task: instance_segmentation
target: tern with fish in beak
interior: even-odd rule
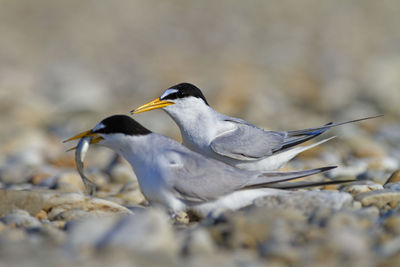
[[[182,143],[189,148],[208,157],[214,158],[241,169],[264,171],[276,170],[300,153],[332,139],[334,136],[306,146],[296,146],[316,137],[333,127],[345,124],[378,117],[370,117],[337,123],[329,123],[319,127],[292,131],[266,131],[253,125],[246,121],[219,113],[210,107],[206,99],[200,89],[189,83],[181,83],[166,89],[160,97],[131,111],[134,114],[161,108],[175,121],[179,128],[182,136]]]
[[[252,204],[255,199],[262,196],[274,194],[282,194],[290,192],[282,189],[312,186],[346,182],[347,181],[311,182],[292,183],[287,181],[327,171],[337,167],[332,166],[293,172],[281,172],[277,171],[263,172],[244,170],[235,168],[220,161],[206,157],[187,148],[173,139],[152,132],[141,125],[129,116],[123,115],[114,115],[103,120],[92,129],[72,137],[66,141],[88,137],[92,138],[90,142],[110,148],[125,158],[131,165],[136,174],[141,191],[151,204],[161,204],[173,215],[182,211],[191,210],[201,218],[216,210],[234,210]]]
[[[89,148],[89,145],[97,143],[100,139],[100,137],[89,136],[91,135],[87,133],[82,133],[82,137],[76,137],[81,139],[79,141],[77,145],[77,146],[67,150],[67,152],[69,151],[76,150],[75,153],[75,162],[78,172],[80,175],[82,179],[86,192],[93,197],[96,191],[96,184],[89,179],[84,173],[84,160]],[[69,139],[64,141],[65,142],[71,141]]]

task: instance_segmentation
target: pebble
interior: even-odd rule
[[[47,214],[49,221],[66,211],[68,215],[75,218],[82,214],[94,216],[100,216],[123,213],[124,214],[131,214],[131,211],[124,207],[115,203],[102,199],[92,198],[76,193],[65,193],[50,191],[27,191],[5,190],[0,190],[0,216],[2,216],[17,208],[26,210],[30,214],[34,216],[44,210]],[[71,216],[71,210],[75,211]]]
[[[381,159],[379,159],[369,160],[368,167],[369,169],[376,170],[387,171],[392,172],[398,169],[399,167],[399,162],[396,158],[387,156],[386,156]]]
[[[184,253],[192,255],[201,255],[214,254],[217,249],[216,245],[213,240],[209,232],[204,228],[196,228],[198,229],[193,229],[193,231],[186,231],[187,236],[186,234],[185,242],[181,245],[183,250],[184,250]]]
[[[36,218],[30,215],[27,211],[23,210],[16,209],[11,212],[11,213],[4,215],[1,219],[1,220],[4,224],[9,225],[11,224],[16,226],[25,228],[32,227],[40,227],[41,225],[40,221]]]
[[[222,216],[225,223],[215,225],[210,230],[211,235],[217,244],[232,248],[241,248],[256,249],[260,244],[269,239],[274,238],[278,238],[275,243],[284,243],[292,238],[291,233],[296,230],[298,225],[300,227],[306,222],[306,218],[303,213],[293,208],[288,208],[284,209],[280,207],[265,207],[249,206],[241,211],[226,213]],[[282,229],[281,225],[288,226],[284,229]],[[277,232],[280,227],[282,231]]]
[[[345,192],[349,193],[354,196],[361,193],[368,192],[376,190],[382,190],[383,188],[384,187],[380,184],[373,183],[372,181],[365,181],[363,182],[358,182],[357,184],[353,184],[355,183],[343,187],[341,190]]]
[[[43,224],[42,227],[36,228],[35,227],[36,232],[30,233],[31,235],[34,234],[46,239],[52,243],[57,245],[61,245],[65,244],[67,237],[67,233],[63,230],[50,224]]]
[[[385,150],[382,145],[373,140],[373,139],[358,135],[357,138],[354,138],[350,140],[349,144],[352,148],[354,155],[359,158],[382,158],[387,154]]]
[[[400,252],[400,236],[398,236],[391,240],[390,240],[381,246],[380,251],[385,257],[390,257],[398,255]],[[398,260],[397,263],[398,265]]]
[[[393,235],[400,236],[400,214],[396,214],[394,215],[389,217],[384,221],[383,225],[386,229],[387,230],[393,234]]]
[[[11,213],[15,209],[22,209],[28,211],[32,215],[36,215],[41,211],[44,204],[43,196],[40,191],[26,191],[10,190],[0,189],[0,218],[6,214]]]
[[[340,192],[332,190],[327,191],[299,191],[284,195],[273,195],[260,198],[255,200],[255,205],[258,207],[276,208],[287,209],[295,209],[304,213],[305,214],[310,214],[317,209],[325,209],[338,210],[344,207],[348,207],[352,206],[353,200],[352,196],[345,192]]]
[[[47,213],[43,210],[40,211],[40,212],[35,215],[35,217],[39,220],[44,220],[48,219],[47,217]]]
[[[388,180],[387,179],[386,183],[391,183],[400,182],[400,170],[396,170],[396,171],[392,173]]]
[[[52,174],[41,172],[33,174],[33,175],[30,181],[31,181],[32,184],[37,185],[41,184],[45,181],[50,179],[50,178],[54,176],[50,175]]]
[[[68,246],[77,249],[88,247],[102,249],[111,247],[122,248],[128,248],[133,251],[138,251],[147,253],[151,253],[156,251],[168,254],[177,254],[179,247],[174,232],[169,222],[168,216],[164,211],[153,208],[137,214],[134,216],[130,215],[105,217],[100,220],[93,218],[88,218],[73,222],[68,228],[68,238],[67,242]]]
[[[83,183],[82,179],[78,173],[76,172],[65,172],[67,173],[62,173],[57,179],[55,186],[56,189],[62,192],[76,192],[80,193],[85,192],[85,187]]]
[[[124,191],[126,192],[116,194],[115,197],[122,201],[122,203],[126,203],[128,205],[134,205],[146,203],[146,200],[144,196],[139,189],[134,189],[136,190]]]
[[[359,180],[372,181],[383,185],[388,179],[390,177],[390,173],[384,171],[374,170],[368,170],[363,173],[357,176],[358,181]]]
[[[7,18],[1,20],[2,44],[0,71],[0,141],[0,266],[355,266],[398,266],[400,261],[400,206],[397,194],[400,190],[398,175],[400,167],[400,56],[393,44],[398,43],[398,3],[393,1],[383,4],[365,0],[360,6],[345,0],[338,5],[321,3],[317,0],[267,3],[261,0],[232,4],[200,0],[193,5],[164,1],[162,6],[149,2],[116,1],[111,4],[100,1],[82,6],[77,0],[61,7],[47,0],[28,5],[22,1],[11,1],[0,10]],[[288,170],[301,170],[336,164],[338,168],[326,174],[331,177],[359,180],[335,190],[293,190],[288,194],[256,200],[256,205],[202,219],[183,213],[172,219],[165,211],[146,205],[131,168],[112,151],[92,145],[85,161],[85,172],[98,185],[95,197],[86,196],[75,168],[74,153],[64,151],[74,145],[61,143],[65,138],[94,126],[101,119],[116,112],[126,113],[152,95],[159,95],[168,81],[193,79],[193,73],[200,74],[195,80],[216,110],[272,130],[293,130],[380,114],[385,117],[334,127],[319,138],[337,135],[336,139],[302,153],[284,167]],[[179,130],[167,115],[160,111],[143,114],[137,117],[153,130],[180,139]],[[42,36],[51,36],[53,41],[44,46],[39,45]],[[170,36],[166,45],[154,31]],[[326,178],[322,174],[306,178],[313,181]],[[103,53],[112,47],[120,47],[115,53]],[[120,29],[129,29],[133,34],[123,35]],[[21,11],[29,11],[26,18],[21,19]],[[185,64],[188,60],[200,65]],[[44,23],[55,27],[42,27]]]
[[[391,183],[386,183],[384,186],[385,189],[389,189],[397,191],[400,191],[400,182],[389,182]]]
[[[327,174],[327,175],[330,179],[344,177],[349,178],[353,178],[353,179],[359,175],[367,171],[367,169],[368,163],[363,161],[358,161],[356,162],[352,162],[350,166],[341,166],[337,168],[330,170]]]
[[[20,184],[28,182],[31,178],[34,172],[32,168],[29,168],[24,166],[20,166],[16,164],[10,164],[12,165],[7,165],[4,167],[0,168],[0,181],[5,184]]]
[[[68,218],[74,219],[88,216],[88,215],[97,217],[101,216],[106,216],[114,214],[129,214],[133,213],[126,208],[120,205],[113,202],[101,199],[93,198],[79,194],[75,193],[63,193],[53,194],[49,193],[44,195],[43,209],[48,212],[48,218],[51,219],[60,217],[64,220],[68,220]]]
[[[2,231],[1,236],[0,243],[7,244],[8,242],[15,243],[17,242],[26,240],[27,236],[27,235],[26,231],[22,228],[8,227],[6,230]]]
[[[362,193],[357,195],[355,199],[361,202],[363,206],[368,206],[373,205],[382,208],[388,205],[391,207],[395,207],[400,201],[400,191],[391,190],[387,189],[383,189],[385,190],[380,190]]]

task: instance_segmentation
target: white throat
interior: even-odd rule
[[[181,132],[183,144],[191,149],[196,151],[200,150],[207,149],[209,144],[213,139],[213,138],[226,129],[226,125],[222,121],[218,120],[219,114],[206,104],[202,99],[194,97],[190,97],[182,99],[175,100],[175,104],[164,107],[163,109],[176,123],[179,127]]]
[[[150,158],[145,155],[149,155],[153,150],[151,144],[148,140],[151,134],[134,136],[119,133],[105,136],[104,140],[100,144],[113,150],[125,158],[134,168],[143,164]]]

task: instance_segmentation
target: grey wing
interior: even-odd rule
[[[237,169],[216,160],[206,158],[183,147],[176,147],[176,148],[165,150],[159,156],[164,157],[161,162],[167,162],[168,165],[164,172],[165,177],[170,188],[174,193],[176,197],[186,201],[199,202],[216,199],[221,196],[231,193],[237,190],[264,187],[273,187],[277,184],[276,188],[287,185],[284,182],[327,171],[337,167],[331,166],[308,170],[292,172],[269,172],[261,173]]]
[[[234,191],[244,186],[252,178],[243,171],[237,169],[215,160],[206,158],[199,154],[185,149],[181,149],[177,150],[170,150],[163,153],[163,156],[174,162],[168,168],[171,186],[172,186],[176,196],[183,199],[195,202],[215,199],[221,196]]]
[[[240,120],[228,120],[236,124],[235,129],[218,136],[211,142],[210,147],[216,153],[220,155],[239,160],[245,160],[250,161],[255,160],[272,155],[276,151],[282,148],[285,138],[287,134],[283,132],[265,131],[252,125]]]

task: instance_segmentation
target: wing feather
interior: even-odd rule
[[[218,154],[224,156],[239,160],[243,160],[250,161],[255,160],[272,155],[273,152],[280,149],[283,144],[285,136],[284,132],[265,131],[252,125],[234,122],[236,127],[235,129],[218,136],[211,142],[210,146],[213,151]]]

